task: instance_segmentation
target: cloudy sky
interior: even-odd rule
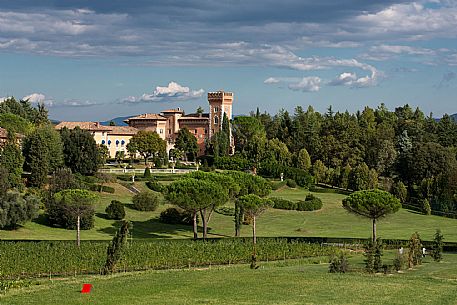
[[[207,109],[206,92],[222,89],[235,92],[234,112],[241,115],[257,108],[273,113],[282,108],[291,111],[297,105],[310,105],[322,112],[331,104],[335,110],[357,111],[367,105],[376,108],[382,101],[391,109],[408,103],[436,116],[457,112],[457,0],[406,1],[328,0],[188,0],[138,0],[134,1],[72,0],[0,0],[0,100],[11,95],[47,104],[52,118],[64,120],[101,120],[147,112],[154,112],[179,106],[190,112],[200,106]]]

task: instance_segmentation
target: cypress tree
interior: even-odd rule
[[[434,237],[431,254],[432,258],[437,262],[439,262],[442,260],[443,244],[443,240],[444,238],[442,234],[440,229],[437,229]]]

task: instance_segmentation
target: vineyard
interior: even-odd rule
[[[83,241],[79,249],[73,242],[65,241],[17,242],[1,241],[0,246],[0,269],[2,278],[14,278],[65,276],[85,274],[100,274],[106,259],[106,253],[108,242],[100,241]],[[127,271],[153,269],[188,268],[192,267],[241,263],[250,262],[253,245],[249,239],[221,239],[214,241],[170,240],[142,241],[129,241],[124,256],[118,267],[118,271]],[[289,242],[285,239],[260,239],[257,246],[258,260],[265,261],[327,256],[340,251],[333,247],[300,242]]]

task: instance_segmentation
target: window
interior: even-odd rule
[[[195,128],[194,133],[197,134],[197,129],[196,130]]]
[[[207,134],[207,129],[206,130],[205,128],[204,133]]]
[[[103,146],[105,144],[105,140],[102,140],[101,143]]]
[[[108,147],[111,143],[111,140],[108,140]]]
[[[163,129],[160,129],[159,133],[160,131],[160,134],[163,134]]]
[[[170,130],[169,128],[168,133],[171,134],[171,129]]]
[[[119,140],[116,140],[116,146],[120,145],[119,144]]]
[[[217,124],[219,123],[219,119],[216,115],[214,118],[214,124],[218,125]]]
[[[121,146],[124,146],[125,142],[123,139],[121,142]]]
[[[215,113],[219,112],[219,107],[217,106],[214,107],[214,111]]]

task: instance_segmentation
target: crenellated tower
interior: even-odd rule
[[[228,119],[232,119],[233,92],[226,92],[222,90],[218,91],[214,92],[208,92],[209,112],[209,136],[210,138],[217,132],[222,128],[222,121],[225,113]]]

